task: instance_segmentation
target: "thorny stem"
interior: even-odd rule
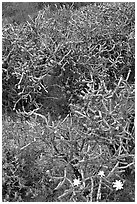
[[[92,202],[93,198],[92,196],[93,194],[93,190],[94,184],[93,179],[94,178],[90,177],[91,185],[90,193],[88,197],[89,197],[89,202]]]
[[[101,191],[102,179],[102,175],[100,178],[97,194],[97,198],[96,199],[98,203],[101,199]]]
[[[114,167],[109,173],[106,177],[107,178],[111,176],[116,169],[116,167],[117,169],[120,162],[118,161]]]

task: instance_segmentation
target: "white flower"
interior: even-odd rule
[[[105,176],[104,171],[99,171],[98,175],[101,177]]]
[[[81,182],[79,179],[74,179],[73,184],[75,186],[77,186],[82,183]]]
[[[116,191],[119,190],[123,189],[123,183],[119,180],[115,180],[117,181],[113,182],[113,187],[116,188]]]
[[[47,170],[46,173],[47,174],[49,175],[50,174],[50,170]]]

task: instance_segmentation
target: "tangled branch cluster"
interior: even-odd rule
[[[95,201],[101,199],[101,192],[108,190],[108,195],[112,193],[112,183],[115,178],[121,179],[123,173],[134,166],[134,125],[131,121],[129,115],[134,117],[134,107],[130,105],[130,101],[133,105],[134,95],[134,89],[131,85],[129,92],[129,85],[127,88],[123,89],[123,85],[126,87],[126,81],[121,78],[120,79],[115,89],[111,92],[102,95],[98,93],[98,96],[93,94],[88,94],[87,103],[83,109],[80,107],[72,105],[72,112],[74,116],[70,118],[66,117],[62,122],[50,127],[52,130],[51,137],[51,143],[54,151],[52,156],[53,162],[57,168],[52,172],[51,179],[56,180],[60,180],[55,190],[63,188],[64,189],[66,184],[66,190],[57,198],[61,201],[65,201],[67,195],[71,201]],[[98,174],[100,170],[105,172],[106,176],[101,179],[101,184],[96,186],[99,178]],[[79,187],[75,187],[73,183],[73,179],[80,180]],[[114,95],[118,97],[115,101],[116,105],[113,100]],[[127,92],[131,94],[130,96],[126,95],[126,97],[123,95]],[[64,176],[60,173],[62,168],[64,171]],[[98,190],[97,195],[94,194],[97,188]],[[104,87],[99,89],[102,93]],[[94,100],[96,105],[92,106]],[[127,108],[125,112],[125,104]],[[60,166],[60,171],[57,170]],[[124,111],[122,110],[124,105]]]
[[[134,4],[126,3],[121,4],[115,3],[112,4],[97,4],[85,7],[74,12],[70,9],[63,8],[57,12],[51,14],[49,7],[45,7],[45,9],[39,12],[38,16],[33,20],[30,16],[30,21],[20,25],[13,25],[9,24],[3,25],[3,109],[25,112],[37,110],[44,112],[50,112],[55,118],[64,117],[70,112],[69,102],[75,102],[80,101],[79,96],[87,87],[87,81],[91,80],[91,74],[96,90],[103,79],[108,90],[115,88],[115,80],[118,80],[121,75],[130,83],[134,83],[134,16],[132,12],[134,11]]]

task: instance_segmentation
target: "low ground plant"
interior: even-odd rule
[[[134,185],[135,163],[134,159],[135,143],[135,129],[134,125],[135,111],[135,81],[134,24],[134,3],[125,3],[96,3],[74,10],[73,7],[62,7],[51,12],[50,7],[46,7],[39,12],[37,16],[19,25],[15,22],[12,24],[5,22],[3,24],[3,46],[2,50],[3,54],[2,77],[3,95],[2,99],[3,113],[3,201],[18,202],[30,201],[35,202],[104,202],[125,202],[134,202]]]

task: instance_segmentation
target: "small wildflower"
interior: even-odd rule
[[[64,137],[62,136],[59,137],[61,138],[59,139],[64,140]]]
[[[74,179],[73,185],[76,186],[77,186],[82,183],[81,182],[79,179]]]
[[[116,188],[116,191],[119,190],[123,189],[123,183],[119,180],[115,180],[117,181],[113,182],[113,187]]]
[[[48,170],[47,169],[46,174],[50,175],[50,170]]]
[[[105,176],[104,171],[99,171],[98,175],[101,177]]]

